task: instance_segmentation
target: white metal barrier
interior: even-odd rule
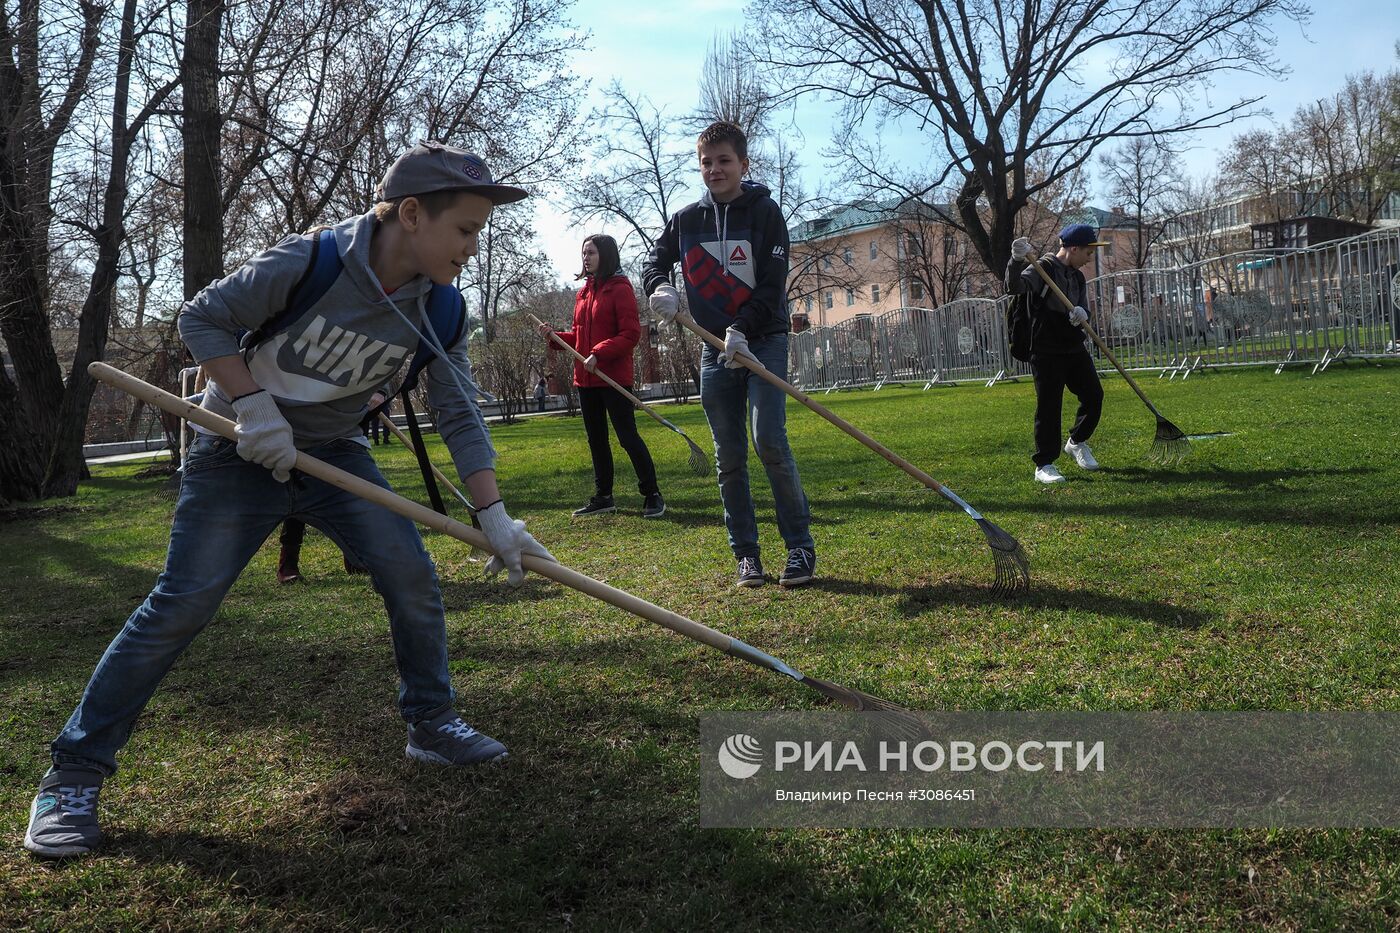
[[[1345,356],[1372,357],[1400,355],[1400,229],[1389,228],[1307,249],[1246,251],[1172,269],[1130,270],[1097,277],[1088,282],[1090,321],[1125,368],[1183,378],[1202,366],[1311,364],[1316,371]],[[1010,356],[1003,299],[962,298],[936,309],[902,308],[874,318],[866,314],[827,328],[815,328],[793,337],[791,367],[795,378],[809,391],[922,380],[926,387],[942,382],[984,381],[1029,374],[1029,367]]]

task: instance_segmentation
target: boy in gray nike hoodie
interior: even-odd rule
[[[98,845],[97,796],[138,716],[173,663],[214,615],[226,593],[267,536],[291,515],[319,528],[368,570],[388,612],[400,683],[397,702],[408,727],[407,757],[444,765],[471,765],[505,758],[505,746],[464,723],[453,707],[442,600],[433,564],[413,522],[323,481],[291,472],[299,450],[386,488],[359,427],[370,397],[426,340],[436,351],[423,373],[435,422],[478,509],[480,525],[496,555],[487,568],[506,569],[512,585],[520,582],[522,552],[552,559],[519,522],[506,515],[494,477],[495,452],[476,402],[464,335],[444,348],[428,320],[425,301],[433,287],[450,286],[477,248],[477,238],[495,205],[525,198],[521,189],[495,184],[484,161],[468,152],[426,142],[404,153],[385,173],[375,210],[332,227],[340,272],[322,296],[291,321],[279,316],[310,272],[314,243],[327,244],[319,233],[291,236],[208,287],[183,307],[179,322],[182,338],[210,377],[202,405],[237,422],[237,442],[202,432],[185,460],[165,569],[145,602],[134,612],[103,655],[68,723],[51,746],[53,765],[34,800],[25,847],[43,856],[81,855]],[[239,332],[258,334],[257,344],[240,348]],[[279,320],[280,332],[259,333],[272,320]]]

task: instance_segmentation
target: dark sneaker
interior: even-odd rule
[[[280,549],[276,574],[276,578],[280,584],[288,584],[301,578],[297,558],[285,545]]]
[[[477,731],[464,722],[456,711],[450,709],[431,719],[411,724],[408,729],[407,757],[419,761],[450,766],[469,766],[504,760],[508,755],[506,747],[498,741]]]
[[[815,554],[814,550],[798,547],[789,550],[787,561],[779,579],[779,585],[786,587],[798,586],[810,582],[815,574]]]
[[[643,518],[659,518],[665,513],[666,507],[660,492],[649,495],[645,497],[642,514]]]
[[[762,585],[765,581],[763,569],[759,557],[743,557],[738,559],[736,586],[743,587],[757,587]]]
[[[614,500],[612,496],[598,496],[594,495],[585,506],[574,511],[572,515],[576,517],[613,513],[616,509]]]
[[[43,778],[31,807],[30,821],[24,842],[25,848],[41,856],[53,858],[76,856],[88,853],[100,843],[102,836],[97,817],[98,796],[105,776],[98,772],[72,769],[52,770]]]

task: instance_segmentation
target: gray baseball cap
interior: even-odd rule
[[[527,197],[529,192],[516,187],[494,183],[490,170],[483,159],[471,152],[436,142],[420,142],[398,157],[385,173],[376,191],[378,200],[387,201],[412,195],[422,195],[438,191],[461,190],[486,198],[496,205],[511,203]]]

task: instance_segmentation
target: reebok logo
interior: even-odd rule
[[[762,755],[761,746],[757,739],[747,734],[739,733],[730,736],[721,746],[718,752],[718,763],[725,774],[734,779],[741,780],[751,777],[760,770]]]
[[[736,245],[729,256],[729,262],[733,263],[740,262],[747,262],[747,256],[742,247]]]

